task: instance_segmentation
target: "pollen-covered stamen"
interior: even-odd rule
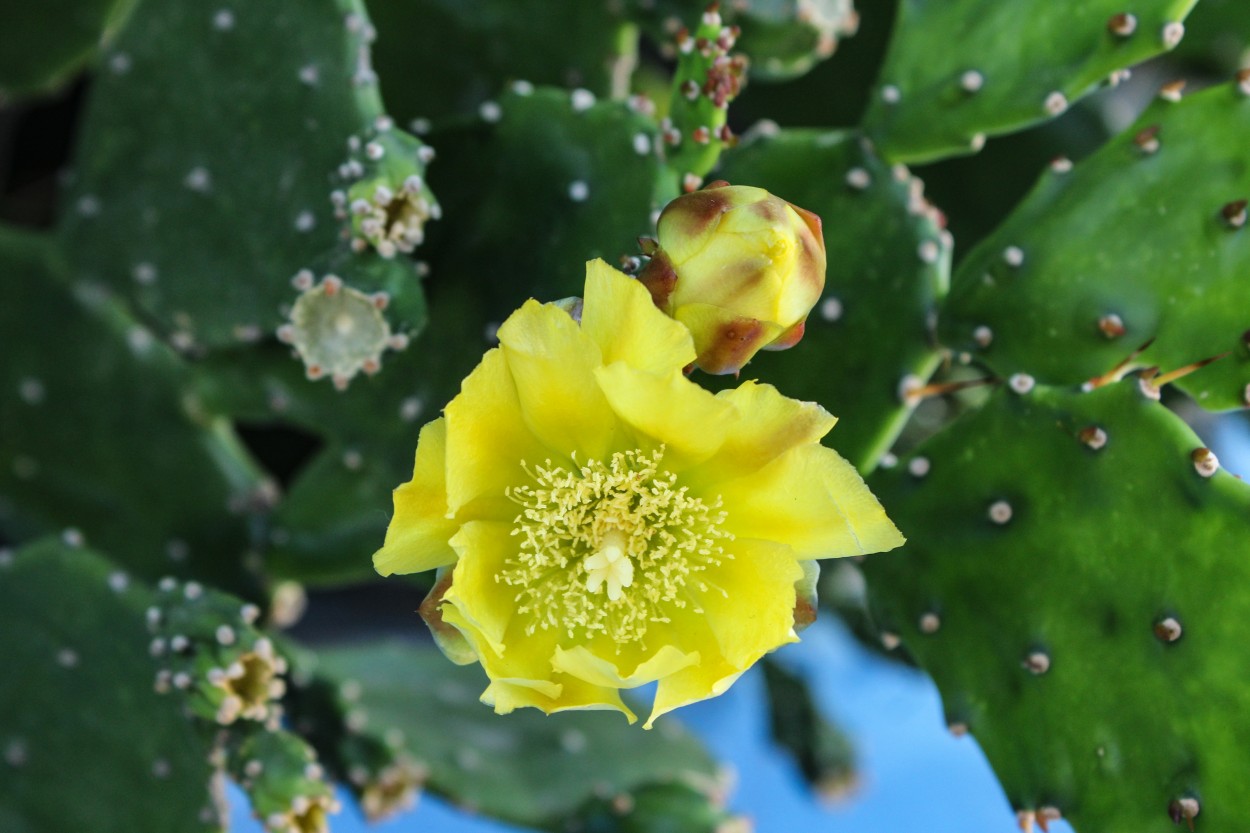
[[[678,484],[676,475],[661,469],[662,448],[650,454],[637,450],[614,453],[606,463],[594,459],[573,470],[551,463],[526,468],[535,484],[509,489],[508,496],[523,507],[511,534],[521,539],[518,550],[496,580],[517,589],[517,612],[526,618],[526,633],[557,628],[571,637],[605,634],[621,644],[642,640],[650,623],[670,622],[674,610],[690,607],[698,612],[697,596],[714,588],[701,573],[731,557],[721,545],[733,536],[721,528],[725,518],[718,498],[711,506]]]

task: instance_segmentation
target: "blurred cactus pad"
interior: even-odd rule
[[[951,731],[978,741],[1013,808],[998,829],[1046,829],[1061,818],[1079,833],[1226,833],[1250,819],[1250,665],[1245,656],[1250,607],[1250,493],[1232,445],[1250,400],[1250,4],[1236,0],[740,0],[718,6],[685,0],[53,0],[8,4],[0,22],[0,582],[0,829],[8,833],[219,831],[227,825],[226,784],[236,784],[271,833],[323,833],[350,801],[371,821],[409,811],[424,791],[471,812],[535,830],[718,833],[744,830],[725,769],[674,714],[648,733],[607,711],[497,715],[479,701],[486,674],[445,660],[416,611],[443,573],[380,581],[370,561],[386,534],[395,487],[411,478],[418,433],[457,393],[509,315],[531,297],[578,312],[586,263],[598,257],[646,281],[666,204],[720,180],[764,190],[809,215],[827,267],[803,308],[764,339],[790,349],[755,354],[735,377],[690,369],[690,379],[716,392],[752,379],[829,410],[839,423],[823,440],[856,468],[909,543],[841,566],[862,573],[866,592],[850,596],[805,570],[795,619],[840,615],[867,645],[933,676]],[[769,727],[816,792],[839,793],[863,761],[804,678],[768,661]]]

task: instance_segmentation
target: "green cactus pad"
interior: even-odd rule
[[[254,816],[262,822],[267,830],[281,833],[322,833],[328,829],[328,817],[340,811],[339,802],[334,798],[332,788],[324,779],[324,770],[317,761],[315,751],[300,737],[284,730],[273,731],[254,728],[245,733],[233,736],[227,746],[226,768],[248,795]]]
[[[1184,823],[1189,799],[1200,808],[1194,831],[1234,830],[1247,813],[1244,778],[1250,723],[1236,717],[1249,711],[1243,623],[1250,619],[1250,562],[1243,556],[1250,487],[1218,467],[1197,436],[1131,379],[1085,394],[1038,386],[1023,395],[1004,387],[983,406],[923,444],[894,470],[877,472],[870,484],[910,542],[896,555],[873,556],[864,563],[882,629],[903,638],[907,648],[937,680],[953,730],[971,729],[988,756],[1015,807],[1039,819],[1068,818],[1076,829],[1117,833],[1173,833],[1172,811]]]
[[[10,96],[43,92],[54,88],[83,66],[95,53],[101,42],[109,40],[134,5],[135,0],[43,0],[43,2],[8,3],[4,12],[5,46],[0,53],[0,102]],[[118,67],[128,68],[123,61]]]
[[[8,301],[0,307],[0,328],[5,334],[6,360],[0,364],[0,531],[16,540],[73,527],[93,545],[118,552],[121,564],[138,575],[154,578],[170,573],[195,576],[242,591],[251,586],[239,568],[249,544],[246,515],[264,505],[270,493],[225,422],[205,416],[193,397],[184,397],[185,369],[177,357],[123,311],[102,287],[80,281],[71,291],[62,284],[65,269],[42,237],[0,230],[0,270],[5,276]]]
[[[926,0],[901,0],[892,42],[863,126],[888,160],[920,161],[973,152],[991,135],[1013,131],[1057,115],[1112,74],[1176,46],[1184,32],[1183,20],[1198,0],[1052,0],[937,2]]]
[[[1158,100],[1126,132],[1068,172],[1048,172],[1022,204],[960,264],[942,313],[940,336],[951,348],[971,353],[1003,376],[1024,372],[1047,384],[1074,384],[1107,374],[1151,338],[1154,344],[1136,359],[1137,366],[1157,365],[1166,373],[1227,352],[1227,356],[1175,382],[1209,410],[1245,407],[1250,376],[1250,348],[1243,335],[1250,326],[1250,287],[1244,278],[1250,265],[1250,228],[1246,227],[1246,199],[1250,197],[1250,172],[1244,150],[1250,139],[1250,94],[1236,84],[1216,87],[1178,101]]]
[[[478,666],[454,666],[434,648],[393,643],[355,646],[320,651],[319,672],[347,687],[358,713],[356,724],[380,731],[398,730],[402,749],[428,772],[427,788],[475,812],[542,829],[564,830],[583,814],[583,806],[596,797],[630,796],[647,786],[669,784],[700,800],[705,813],[710,812],[718,783],[713,763],[695,739],[671,722],[647,734],[629,726],[619,715],[602,712],[571,712],[550,717],[528,709],[499,717],[477,699],[487,680]]]
[[[152,684],[157,665],[149,655],[149,637],[144,624],[144,606],[149,592],[94,552],[46,539],[15,552],[0,549],[0,657],[4,657],[6,682],[0,689],[0,824],[7,833],[77,830],[116,833],[153,830],[172,831],[217,830],[221,827],[209,788],[208,746],[174,700],[156,694]]]
[[[785,352],[761,353],[743,371],[745,377],[776,384],[787,396],[818,402],[841,419],[826,440],[861,470],[870,470],[895,439],[913,408],[901,394],[906,381],[924,382],[939,362],[928,324],[948,281],[950,242],[939,226],[936,212],[919,196],[922,185],[902,168],[892,169],[876,157],[852,133],[785,130],[757,133],[727,156],[717,174],[734,184],[759,186],[822,217],[828,264],[825,295],[809,315],[803,340]]]
[[[470,4],[455,0],[368,0],[367,5],[379,32],[375,60],[386,105],[406,127],[416,118],[418,128],[447,116],[475,114],[494,100],[507,81],[583,89],[597,96],[627,93],[629,76],[635,61],[636,31],[610,4],[580,0],[476,0]]]
[[[106,68],[125,55],[126,72],[105,69],[97,81],[82,130],[75,182],[62,229],[76,271],[123,294],[177,346],[214,348],[257,340],[279,324],[279,308],[294,301],[290,278],[343,243],[331,199],[340,169],[351,181],[370,172],[345,161],[349,138],[368,151],[375,130],[392,130],[383,115],[367,47],[371,29],[359,0],[280,0],[259,9],[237,2],[193,6],[173,0],[151,0],[138,7],[116,42]],[[404,291],[419,296],[421,290],[406,266],[394,260],[384,270],[402,274]],[[409,165],[419,171],[425,163],[414,156]],[[371,293],[383,285],[357,287]]]

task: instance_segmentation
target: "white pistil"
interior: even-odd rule
[[[633,582],[634,568],[633,563],[625,551],[628,542],[624,534],[617,530],[613,530],[607,533],[599,550],[585,559],[584,566],[587,572],[586,579],[586,589],[592,593],[596,593],[606,584],[609,601],[618,601],[622,595],[622,589],[630,587]]]

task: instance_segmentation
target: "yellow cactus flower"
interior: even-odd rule
[[[657,310],[643,285],[600,261],[589,262],[580,323],[561,306],[528,301],[497,331],[501,347],[489,351],[443,414],[421,430],[412,480],[395,490],[395,514],[373,564],[382,575],[442,569],[422,612],[447,656],[460,663],[479,661],[491,681],[481,698],[502,714],[527,705],[549,713],[567,709],[618,709],[635,720],[620,691],[659,681],[648,727],[661,713],[721,693],[764,654],[793,640],[811,612],[797,591],[811,585],[813,559],[885,551],[904,541],[852,466],[819,442],[836,420],[817,405],[784,398],[771,386],[749,382],[714,395],[686,378],[682,371],[696,356],[687,328]]]
[[[655,305],[690,328],[697,354],[695,364],[706,372],[716,374],[737,373],[761,349],[784,350],[801,340],[807,315],[820,298],[825,283],[826,257],[820,218],[761,189],[719,181],[670,202],[658,218],[658,241],[645,241],[644,250],[652,259],[639,277],[651,292]]]

